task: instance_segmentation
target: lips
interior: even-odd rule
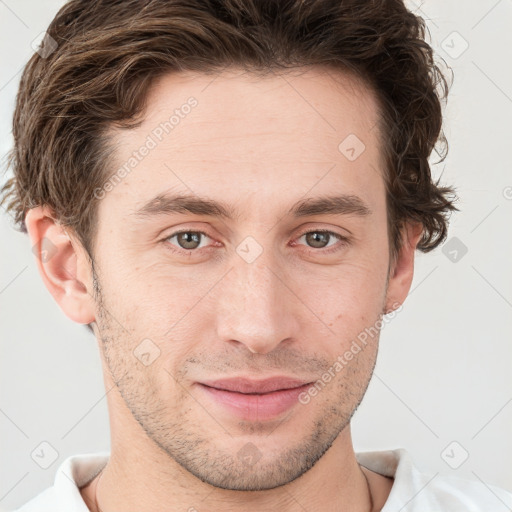
[[[228,391],[246,394],[261,394],[273,392],[281,390],[296,388],[308,384],[308,381],[283,376],[279,376],[262,380],[255,380],[244,378],[234,378],[204,381],[200,383],[212,388]]]
[[[258,422],[274,420],[298,404],[300,394],[306,391],[312,382],[293,378],[280,376],[261,380],[255,380],[244,378],[235,378],[205,381],[197,384],[204,398],[219,408],[221,412],[245,421]]]

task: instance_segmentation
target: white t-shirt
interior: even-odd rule
[[[503,512],[512,510],[512,493],[498,487],[489,485],[477,480],[464,479],[432,473],[424,473],[415,468],[408,452],[404,448],[395,450],[364,452],[356,453],[356,458],[361,465],[377,473],[394,478],[393,486],[382,512]],[[88,512],[88,508],[82,498],[79,489],[94,478],[108,462],[109,452],[101,452],[69,456],[58,468],[53,486],[46,489],[14,512]]]

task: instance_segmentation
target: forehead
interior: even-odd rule
[[[154,82],[148,94],[142,123],[136,129],[111,131],[111,139],[115,147],[115,170],[125,167],[122,182],[109,194],[108,200],[127,198],[137,207],[151,196],[171,189],[183,192],[209,192],[215,188],[237,200],[244,196],[278,189],[295,197],[315,188],[323,194],[343,182],[349,189],[366,188],[369,195],[372,191],[369,182],[381,180],[381,155],[378,126],[379,107],[373,92],[355,77],[337,70],[322,68],[308,68],[285,73],[275,72],[263,76],[232,69],[215,74],[192,72],[168,73]]]
[[[280,137],[275,143],[279,145],[290,139],[296,141],[296,149],[301,148],[308,137],[315,146],[319,139],[329,133],[336,141],[351,133],[359,134],[360,138],[367,138],[378,120],[378,105],[373,93],[363,82],[354,76],[338,70],[317,67],[269,73],[264,76],[233,69],[214,75],[189,72],[167,74],[155,81],[147,96],[145,119],[138,132],[147,133],[169,120],[174,112],[181,113],[190,97],[198,103],[190,112],[180,116],[180,122],[174,125],[172,139],[176,141],[175,151],[180,149],[180,142],[190,142],[190,131],[186,128],[192,124],[202,129],[193,133],[195,148],[201,149],[201,143],[207,143],[209,151],[213,150],[212,137],[225,138],[235,141],[243,139],[243,150],[250,146],[250,136],[279,133]],[[251,149],[256,149],[256,142]]]

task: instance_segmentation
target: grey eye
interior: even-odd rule
[[[167,238],[166,240],[171,242],[172,245],[176,246],[181,249],[186,250],[194,250],[199,248],[202,241],[201,237],[205,238],[209,238],[205,233],[198,231],[184,231],[175,233]],[[172,238],[176,238],[177,244],[172,242]]]

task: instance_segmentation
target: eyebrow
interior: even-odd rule
[[[137,218],[151,218],[158,215],[185,214],[202,215],[227,219],[239,219],[240,213],[232,207],[222,203],[195,195],[181,194],[176,195],[160,194],[145,203],[142,207],[131,214]],[[318,215],[355,215],[363,217],[373,214],[371,209],[361,198],[355,195],[342,194],[334,196],[325,196],[314,198],[307,198],[296,203],[288,210],[287,215],[297,218]]]

